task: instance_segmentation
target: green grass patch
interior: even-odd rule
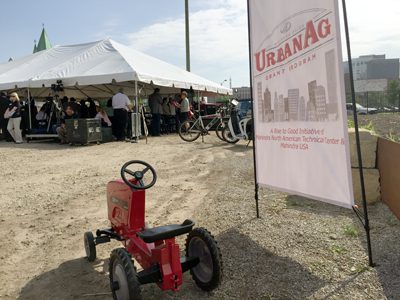
[[[369,271],[373,270],[372,269],[371,267],[364,265],[361,266],[353,267],[351,269],[352,274],[359,274]]]
[[[374,133],[375,133],[375,129],[373,124],[371,120],[368,124],[362,125],[361,124],[360,128],[365,129]]]
[[[392,132],[391,130],[387,136],[386,134],[386,138],[394,142],[399,143],[400,143],[400,138],[392,133]]]
[[[353,237],[357,237],[359,236],[359,232],[357,228],[353,225],[345,225],[344,227],[343,225],[343,230],[345,235],[348,236]]]
[[[334,253],[341,254],[346,252],[348,250],[344,247],[339,245],[335,245],[331,247],[330,250]]]
[[[392,215],[390,215],[387,219],[386,221],[388,225],[393,226],[395,226],[399,224],[400,223],[396,216]]]

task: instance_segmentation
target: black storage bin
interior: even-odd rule
[[[95,119],[91,118],[92,119],[67,119],[66,122],[67,138],[70,143],[75,144],[80,144],[84,145],[95,142],[100,143],[102,140],[102,133],[101,122],[99,119]]]
[[[112,128],[110,127],[102,127],[102,141],[103,143],[112,142],[114,139],[112,133]]]

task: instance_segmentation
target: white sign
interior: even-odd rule
[[[254,110],[257,181],[260,185],[350,208],[354,203],[352,187],[344,87],[338,6],[337,0],[249,0],[252,65],[253,104]]]

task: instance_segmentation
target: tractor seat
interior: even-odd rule
[[[152,243],[156,241],[168,239],[177,236],[190,232],[195,224],[192,220],[186,219],[181,225],[177,224],[162,226],[147,229],[141,232],[137,233],[137,236],[147,243]]]

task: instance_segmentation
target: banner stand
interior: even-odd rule
[[[356,109],[353,109],[356,107],[355,92],[353,77],[352,59],[351,52],[349,32],[347,15],[346,2],[345,0],[342,0],[343,11],[345,28],[348,59],[350,78],[350,82],[352,99],[353,111],[353,115],[355,127],[355,132],[357,149],[358,163],[360,174],[360,180],[362,196],[362,201],[364,216],[362,214],[357,205],[353,206],[353,209],[357,216],[360,220],[365,230],[367,239],[367,243],[369,260],[369,266],[374,267],[372,256],[372,251],[370,235],[370,230],[368,212],[366,199],[365,186],[363,172],[362,159],[360,143],[359,131],[358,118]]]
[[[253,108],[254,104],[253,96],[251,96],[251,107],[252,117],[253,123],[252,121],[252,125],[253,153],[253,158],[254,174],[255,192],[256,210],[256,214],[257,218],[260,218],[259,211],[259,186],[257,181],[257,177],[256,154],[255,131],[254,106]],[[250,13],[249,0],[247,0],[248,28],[248,38],[249,56],[249,60],[250,82],[250,95],[253,95],[252,68],[252,64],[251,63],[252,59],[251,55],[251,46],[250,17]]]

